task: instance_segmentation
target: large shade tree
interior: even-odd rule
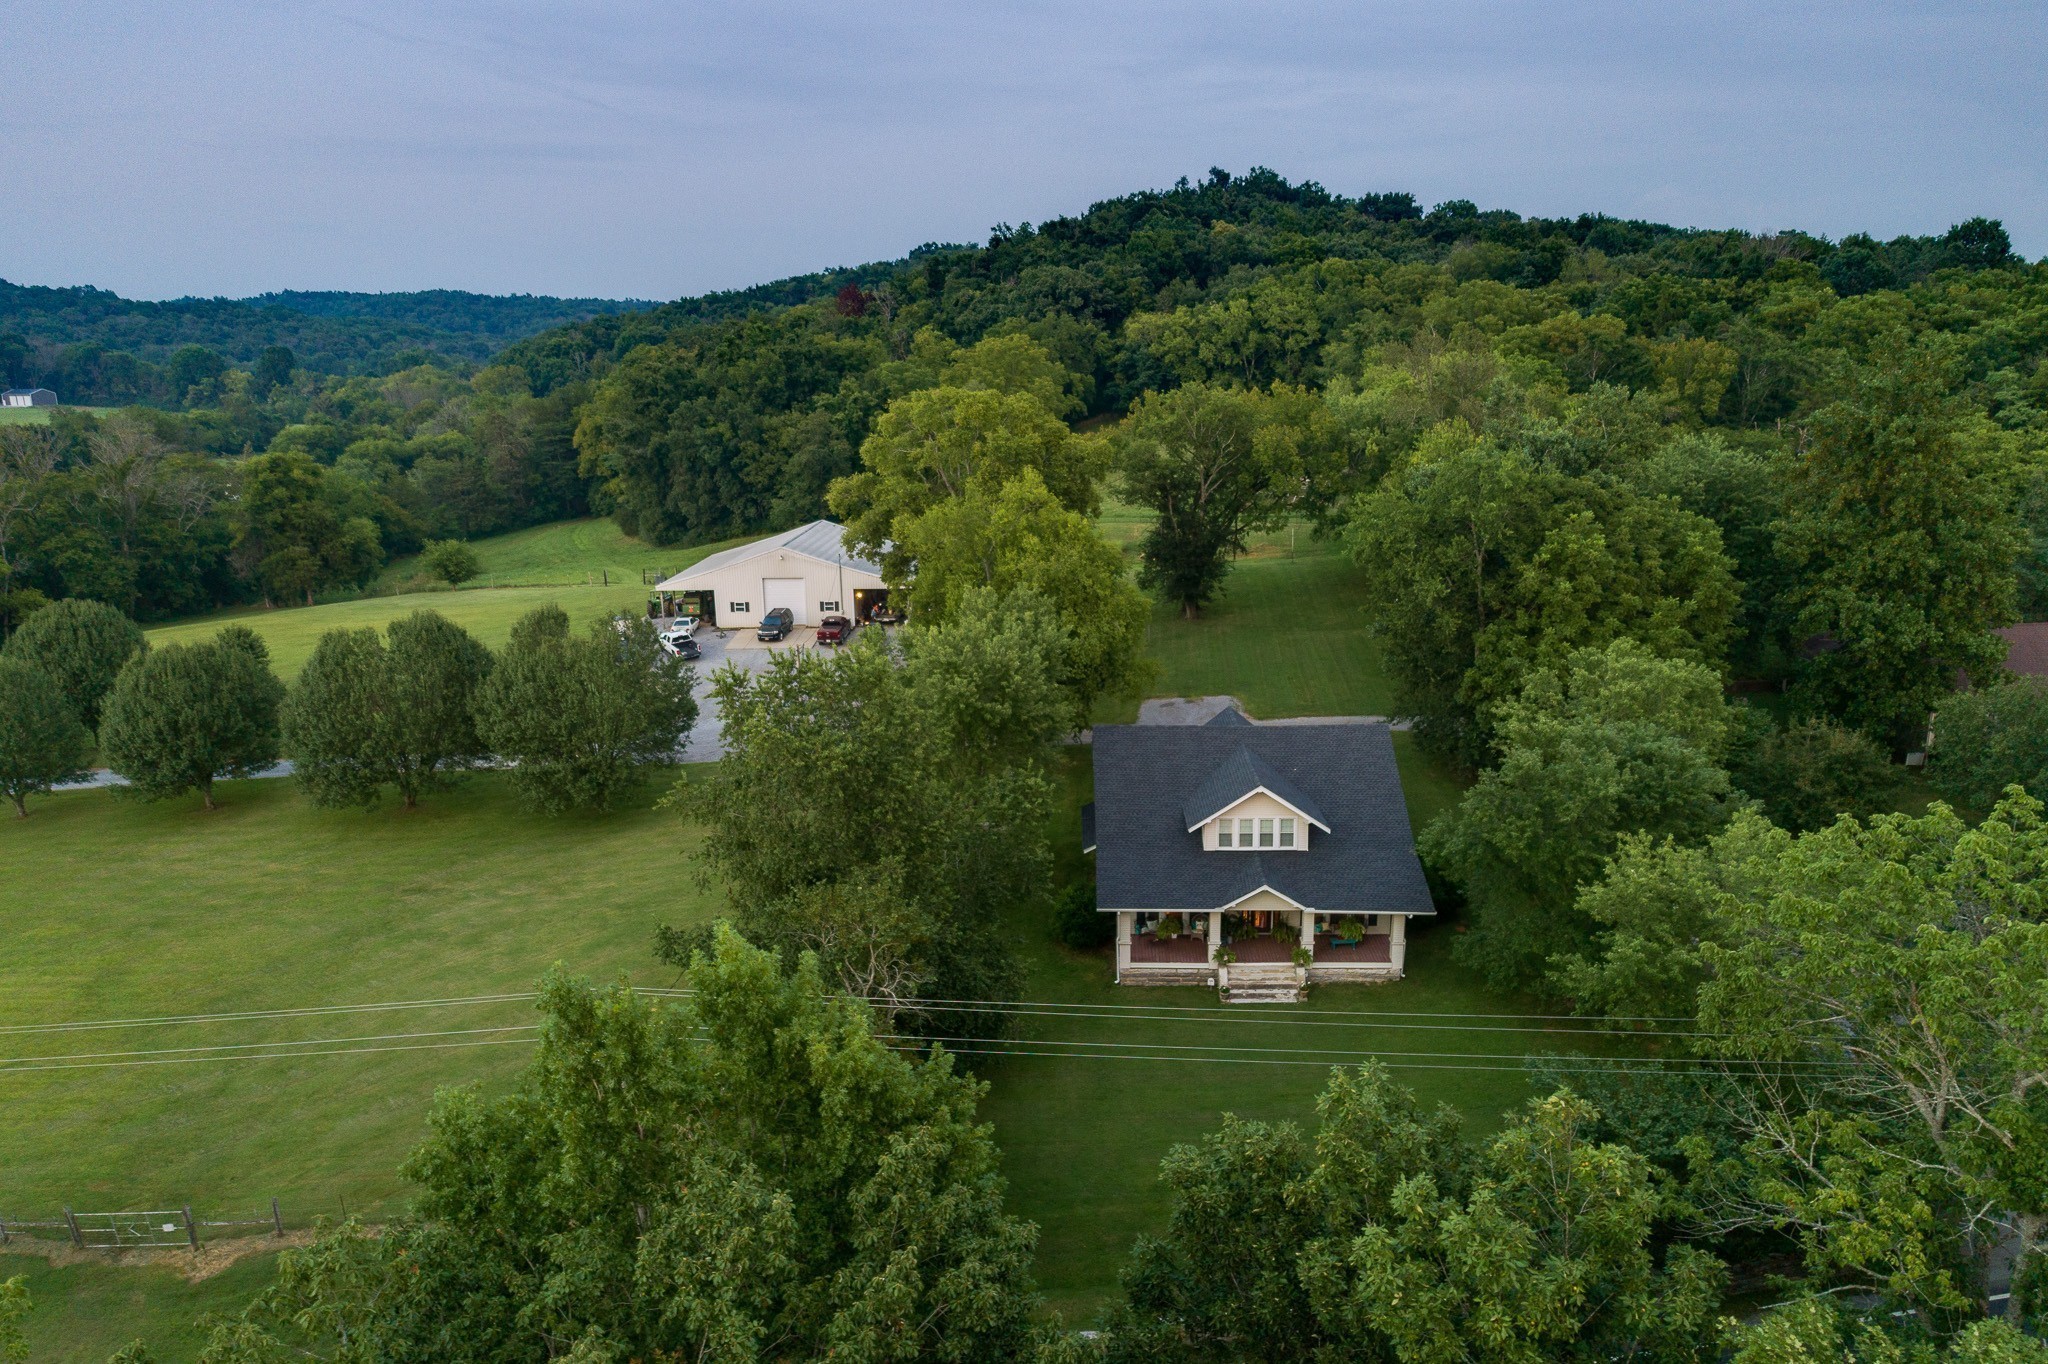
[[[37,667],[18,659],[0,655],[0,792],[13,802],[17,816],[27,816],[26,796],[49,791],[56,783],[82,776],[94,751],[91,732],[79,721],[57,683]]]
[[[405,1167],[419,1191],[411,1212],[372,1238],[352,1223],[282,1257],[278,1282],[238,1321],[216,1330],[209,1364],[241,1364],[304,1349],[319,1357],[482,1363],[518,1359],[747,1361],[773,1359],[924,1360],[995,1364],[1029,1358],[1035,1341],[1030,1265],[1035,1229],[1006,1212],[997,1148],[974,1112],[984,1086],[956,1073],[948,1056],[906,1057],[875,1035],[875,1017],[865,1005],[831,994],[810,960],[787,967],[725,931],[691,969],[691,997],[656,1006],[620,987],[600,990],[554,975],[542,984],[540,1050],[509,1094],[489,1095],[475,1086],[442,1093],[430,1120],[431,1135]]]
[[[1141,580],[1192,618],[1221,591],[1232,558],[1244,552],[1250,536],[1312,509],[1311,494],[1343,472],[1334,421],[1318,396],[1277,383],[1269,391],[1191,384],[1142,397],[1111,438],[1127,496],[1158,514],[1143,538]]]
[[[667,657],[646,620],[598,620],[579,637],[560,608],[540,608],[516,623],[507,648],[476,691],[476,730],[484,748],[511,765],[511,782],[529,807],[552,814],[575,809],[606,810],[645,765],[674,761],[681,740],[695,722],[694,670]]]
[[[1401,709],[1418,717],[1422,737],[1437,748],[1478,766],[1490,753],[1496,712],[1535,670],[1558,667],[1573,650],[1633,637],[1664,655],[1718,668],[1725,655],[1739,594],[1715,524],[1665,499],[1641,496],[1605,478],[1569,474],[1524,453],[1481,442],[1452,445],[1437,458],[1420,460],[1352,504],[1347,539],[1364,576],[1363,596],[1370,621],[1383,643]]]

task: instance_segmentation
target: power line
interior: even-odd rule
[[[38,1071],[54,1071],[99,1068],[122,1068],[197,1063],[287,1059],[318,1056],[351,1055],[493,1046],[536,1042],[538,1037],[518,1037],[457,1042],[429,1043],[305,1052],[260,1053],[237,1056],[200,1056],[166,1057],[149,1060],[118,1060],[15,1067],[0,1071],[0,1076]]]
[[[248,1043],[149,1049],[113,1052],[45,1055],[0,1058],[0,1074],[8,1073],[6,1068],[44,1062],[71,1061],[212,1052],[243,1051],[280,1047],[307,1047],[353,1042],[370,1042],[495,1033],[539,1031],[540,1023],[496,1027],[296,1040],[277,1039]]]
[[[999,1012],[1056,1011],[1067,1016],[1088,1016],[1177,1019],[1228,1018],[1234,1021],[1284,1021],[1305,1023],[1319,1017],[1345,1020],[1351,1025],[1423,1027],[1382,1022],[1402,1018],[1571,1023],[1582,1025],[1574,1028],[1502,1028],[1490,1030],[1561,1034],[1618,1035],[1634,1037],[1698,1037],[1718,1034],[1659,1030],[1599,1029],[1585,1025],[1637,1022],[1693,1022],[1683,1018],[1646,1016],[1591,1018],[1575,1015],[1491,1013],[1423,1010],[1321,1010],[1289,1008],[1284,1012],[1247,1014],[1244,1006],[1148,1005],[1107,1002],[1068,1003],[1056,1001],[935,999],[898,1001],[876,996],[854,997],[870,1003],[905,1004],[934,1012]],[[466,996],[105,1019],[0,1025],[0,1035],[24,1035],[65,1031],[206,1024],[411,1009],[526,1002],[540,998],[537,991],[524,991]],[[648,987],[634,992],[653,998],[687,998],[696,991]]]
[[[531,1001],[539,997],[538,992],[526,992],[371,1003],[316,1006],[116,1019],[0,1025],[0,1035],[22,1035],[68,1031],[245,1021],[436,1007],[453,1007],[492,1003]]]

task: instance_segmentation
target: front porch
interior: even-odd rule
[[[1398,979],[1405,965],[1405,915],[1320,914],[1307,910],[1270,909],[1252,913],[1179,914],[1121,910],[1117,915],[1117,981],[1128,984],[1213,983],[1228,987],[1232,973],[1247,979],[1288,975],[1300,983]]]

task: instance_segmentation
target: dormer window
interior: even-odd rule
[[[1213,847],[1222,850],[1297,850],[1301,847],[1299,821],[1293,816],[1273,816],[1269,817],[1223,817],[1216,820]]]

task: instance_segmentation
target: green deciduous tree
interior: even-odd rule
[[[1126,1301],[1111,1318],[1106,1351],[1111,1360],[1266,1362],[1375,1359],[1421,1364],[1458,1360],[1689,1360],[1712,1358],[1721,1272],[1713,1257],[1682,1247],[1654,1256],[1658,1197],[1647,1162],[1626,1148],[1592,1141],[1590,1106],[1564,1092],[1536,1103],[1481,1150],[1464,1143],[1453,1110],[1426,1112],[1376,1064],[1336,1072],[1319,1100],[1316,1132],[1231,1118],[1198,1146],[1176,1146],[1163,1166],[1173,1201],[1164,1235],[1140,1239],[1125,1277]]]
[[[1586,1007],[1677,1017],[1696,994],[1701,1051],[1727,1060],[1743,1083],[1734,1117],[1747,1138],[1739,1156],[1696,1150],[1695,1215],[1705,1230],[1765,1229],[1797,1238],[1816,1281],[1879,1293],[1935,1325],[1971,1306],[1987,1247],[2009,1240],[2022,1299],[2048,1218],[2048,1118],[2042,1107],[2048,1052],[2048,930],[2040,888],[2048,874],[2048,835],[2039,801],[2015,793],[1974,830],[1941,804],[1920,818],[1890,814],[1792,835],[1747,811],[1704,850],[1630,844],[1580,906],[1604,926],[1595,950],[1564,972]]]
[[[669,761],[697,716],[692,689],[694,670],[667,657],[646,620],[597,621],[584,637],[574,636],[560,608],[541,608],[516,623],[511,642],[476,695],[477,730],[486,749],[512,765],[512,783],[531,807],[553,814],[575,809],[604,810],[645,764]]]
[[[1562,671],[1534,673],[1520,699],[1500,707],[1500,763],[1482,775],[1458,807],[1424,830],[1424,855],[1458,881],[1467,897],[1474,926],[1458,950],[1500,985],[1528,986],[1541,980],[1549,959],[1582,946],[1591,926],[1572,908],[1581,886],[1594,880],[1623,835],[1642,832],[1694,842],[1716,832],[1729,816],[1732,790],[1721,760],[1729,721],[1716,675],[1698,664],[1658,657],[1639,643],[1627,639],[1573,653]]]
[[[148,648],[142,629],[121,612],[98,601],[72,598],[55,602],[34,612],[6,642],[5,655],[33,665],[57,682],[77,717],[90,728],[98,724],[102,703],[127,661]]]
[[[418,611],[386,626],[388,645],[371,629],[325,633],[286,698],[281,714],[284,746],[293,758],[295,777],[317,804],[336,806],[373,804],[384,785],[394,786],[407,809],[451,771],[472,765],[486,755],[474,718],[475,695],[492,667],[489,651],[465,631],[434,612]]]
[[[365,583],[384,560],[380,529],[370,517],[350,513],[334,483],[337,477],[299,451],[282,451],[253,458],[244,467],[236,517],[235,554],[272,600],[302,597],[309,606],[317,589]]]
[[[1567,475],[1522,454],[1479,443],[1447,451],[1441,459],[1417,463],[1352,505],[1347,539],[1365,578],[1363,597],[1395,682],[1399,706],[1417,716],[1424,740],[1476,766],[1491,752],[1494,713],[1536,669],[1557,668],[1572,651],[1629,636],[1660,653],[1717,668],[1725,652],[1739,595],[1714,524],[1661,498],[1643,497],[1604,479]]]
[[[867,946],[894,946],[902,960],[894,975],[939,998],[1003,998],[1017,987],[1017,968],[1009,946],[989,928],[1021,905],[1040,904],[1049,891],[1050,869],[1044,827],[1054,794],[1047,770],[1051,745],[1073,722],[1073,703],[1053,671],[1063,636],[1058,622],[1040,603],[982,594],[942,625],[912,625],[901,653],[876,632],[827,657],[810,652],[778,654],[764,674],[722,670],[715,683],[726,749],[724,761],[679,789],[679,800],[714,829],[701,855],[727,888],[744,932],[775,946],[824,948],[813,922],[832,902],[805,900],[817,888],[863,878],[842,892],[840,903],[869,903],[891,885],[918,916]],[[905,1016],[906,1024],[942,1034],[987,1026],[985,1017],[941,1013]],[[862,958],[847,975],[847,955],[827,953],[844,986],[874,973]],[[865,838],[860,858],[843,854],[850,830]]]
[[[873,431],[861,445],[861,470],[835,482],[829,494],[830,508],[846,523],[848,545],[880,564],[890,583],[908,583],[915,561],[899,540],[910,523],[943,501],[977,492],[989,497],[1025,469],[1033,469],[1059,505],[1091,517],[1096,512],[1103,461],[1099,445],[1078,438],[1032,393],[940,386],[898,397],[875,421]]]
[[[28,1345],[20,1323],[33,1307],[25,1276],[18,1275],[0,1281],[0,1360],[11,1361],[26,1360],[28,1353]]]
[[[27,816],[26,796],[49,791],[54,784],[82,776],[93,754],[93,735],[78,719],[57,683],[40,669],[22,660],[0,654],[0,792],[12,800],[19,817]]]
[[[1933,340],[1914,345],[1895,335],[1880,344],[1869,362],[1846,372],[1837,397],[1813,416],[1813,443],[1793,474],[1781,550],[1801,576],[1790,598],[1801,636],[1827,636],[1836,647],[1814,653],[1798,684],[1806,703],[1888,743],[1915,739],[1929,712],[1941,705],[1960,669],[1981,685],[1998,677],[2006,645],[1990,631],[2016,619],[2015,563],[2022,548],[2009,473],[1956,395],[1960,374],[1945,348]]]
[[[1731,1332],[1731,1364],[1817,1364],[1820,1360],[1848,1364],[2048,1364],[2048,1342],[2023,1333],[2005,1320],[1989,1320],[1972,1323],[1944,1342],[1932,1339],[1924,1329],[1905,1328],[1876,1314],[1854,1315],[1828,1297],[1811,1297],[1768,1311],[1759,1320]]]
[[[898,528],[899,544],[916,566],[906,594],[912,615],[921,623],[941,624],[957,614],[963,601],[978,594],[1030,594],[1054,611],[1067,638],[1053,669],[1074,697],[1076,724],[1085,723],[1098,697],[1134,694],[1148,675],[1142,649],[1151,604],[1126,576],[1121,551],[1104,541],[1089,518],[1060,504],[1033,469],[1028,468],[997,489],[977,483],[960,496],[947,498]]]
[[[1030,1262],[1035,1229],[1006,1214],[996,1146],[974,1112],[983,1087],[954,1073],[949,1057],[907,1058],[883,1044],[867,1006],[832,995],[810,960],[788,968],[725,931],[691,969],[692,998],[657,1008],[619,988],[597,991],[554,975],[543,985],[541,1049],[511,1094],[489,1098],[477,1087],[443,1092],[431,1119],[432,1134],[405,1169],[420,1191],[414,1213],[372,1238],[351,1226],[284,1256],[278,1284],[237,1324],[252,1349],[287,1346],[350,1359],[432,1359],[450,1364],[523,1359],[740,1361],[774,1359],[1005,1361],[1028,1358],[1033,1342]],[[208,1364],[258,1357],[219,1352]]]
[[[1946,798],[1973,811],[1989,809],[2010,785],[2022,785],[2038,797],[2048,798],[2048,687],[2033,679],[2021,679],[2006,684],[1949,696],[1942,701],[1935,727],[1937,741],[1930,759],[1929,779]]]
[[[129,781],[131,790],[143,799],[159,799],[197,790],[206,809],[215,808],[212,789],[215,779],[250,776],[278,760],[280,743],[278,713],[285,689],[270,670],[266,645],[247,627],[227,626],[211,642],[169,646],[137,656],[124,667],[106,701],[99,737],[101,753],[111,768]]]
[[[1279,384],[1263,392],[1192,384],[1141,398],[1111,439],[1128,496],[1158,513],[1144,540],[1141,579],[1192,618],[1220,591],[1232,557],[1243,552],[1250,534],[1282,524],[1289,515],[1312,510],[1311,491],[1334,481],[1344,469],[1333,417],[1317,396]]]

